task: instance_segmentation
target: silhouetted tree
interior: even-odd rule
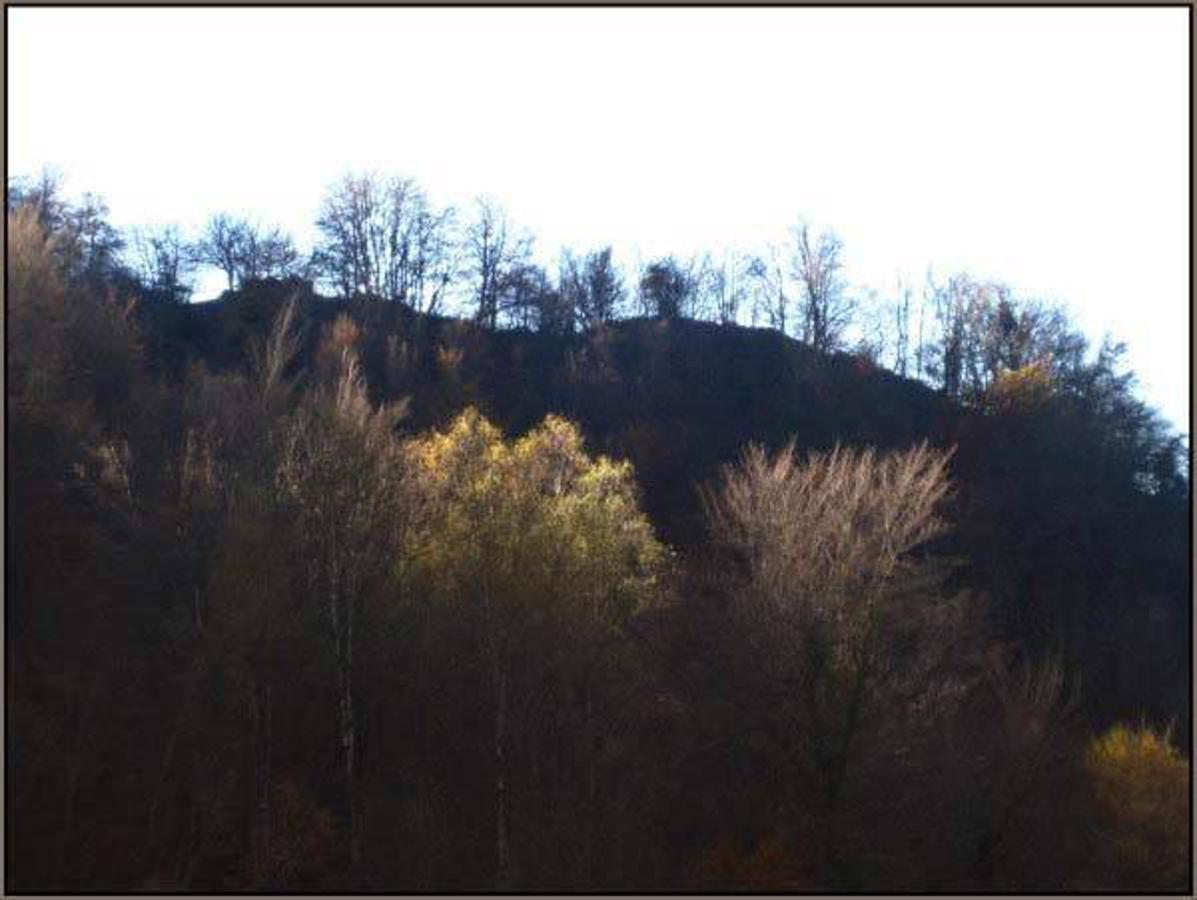
[[[152,299],[173,303],[185,303],[192,293],[195,262],[193,248],[175,225],[133,229],[131,245],[132,263],[141,283]]]
[[[893,305],[894,339],[894,371],[904,377],[908,375],[910,366],[911,317],[912,313],[911,302],[911,290],[899,283],[897,298]]]
[[[241,268],[240,264],[243,223],[236,221],[226,214],[220,213],[211,217],[205,227],[204,233],[197,245],[197,255],[200,261],[219,269],[226,275],[229,290],[233,289],[236,285]]]
[[[72,204],[61,197],[61,178],[51,170],[44,170],[37,180],[11,179],[8,184],[7,202],[10,212],[25,204],[33,209],[42,228],[54,238],[54,248],[64,277],[73,282],[88,280],[94,287],[124,278],[125,272],[120,260],[120,253],[125,246],[124,238],[109,220],[109,208],[102,198],[92,193],[85,193],[78,204]]]
[[[788,288],[780,251],[775,247],[770,247],[766,253],[748,257],[745,263],[746,281],[753,297],[752,318],[754,324],[759,314],[769,326],[786,335],[790,321],[792,298]]]
[[[226,276],[230,290],[250,280],[270,277],[284,278],[296,273],[299,255],[290,238],[277,228],[263,229],[246,220],[235,219],[223,212],[210,218],[201,239],[195,245],[195,255],[198,262],[220,269]]]
[[[531,257],[532,238],[526,234],[518,233],[503,210],[492,200],[485,198],[477,200],[476,217],[467,228],[465,242],[468,268],[471,278],[476,320],[492,330],[498,326],[500,314],[510,307],[512,289],[520,279]]]
[[[727,325],[737,324],[740,311],[749,293],[749,261],[735,253],[729,252],[717,263],[708,261],[704,269],[704,275],[701,290],[708,298],[707,304],[719,323]]]
[[[68,270],[74,277],[88,279],[96,285],[121,273],[119,256],[126,242],[120,233],[108,220],[109,210],[103,199],[94,194],[85,193],[79,205],[68,207],[65,213],[65,228],[73,248],[72,259]]]
[[[588,254],[581,261],[568,252],[563,255],[561,267],[560,290],[574,310],[578,321],[584,331],[616,318],[624,301],[624,289],[618,272],[614,266],[611,246]]]
[[[846,288],[842,277],[841,242],[834,234],[824,233],[812,242],[809,226],[802,224],[795,229],[795,248],[793,262],[793,273],[803,289],[798,309],[802,338],[819,352],[828,352],[837,348],[852,317],[855,304],[846,294]]]
[[[507,318],[518,326],[548,334],[568,334],[573,332],[575,320],[575,298],[572,293],[553,286],[548,276],[540,266],[528,264],[511,271],[504,294],[503,305]]]
[[[929,282],[939,334],[929,371],[947,395],[972,403],[978,400],[993,381],[1005,372],[1016,370],[1041,361],[1054,372],[1073,370],[1082,364],[1087,341],[1073,328],[1062,310],[1016,297],[1009,287],[998,282],[980,282],[966,273],[957,273],[941,285]]]
[[[672,257],[649,263],[641,277],[639,286],[642,309],[648,314],[663,319],[676,318],[683,315],[691,299],[695,287],[687,274]]]
[[[422,190],[412,180],[369,173],[347,175],[327,190],[316,224],[321,236],[313,255],[313,266],[346,298],[359,295],[399,301],[421,312],[437,312],[456,269],[456,243],[452,234],[454,215],[452,209],[434,211]]]
[[[62,175],[51,168],[45,168],[38,176],[31,178],[10,178],[7,184],[6,198],[8,211],[15,211],[19,206],[27,204],[32,207],[43,230],[48,233],[55,233],[61,230],[65,223],[67,204],[62,197]]]

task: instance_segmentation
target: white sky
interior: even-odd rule
[[[841,234],[849,277],[855,284],[888,290],[900,273],[920,288],[929,264],[941,276],[958,269],[1005,280],[1024,293],[1065,303],[1094,340],[1106,332],[1126,341],[1145,396],[1185,433],[1189,430],[1189,130],[1188,15],[1185,9],[497,9],[15,9],[8,10],[9,174],[32,174],[48,163],[64,173],[68,192],[95,191],[107,198],[116,225],[175,222],[191,228],[216,211],[244,212],[286,226],[306,248],[323,188],[350,168],[414,176],[437,203],[467,207],[478,194],[492,195],[537,236],[542,255],[614,243],[617,257],[752,247],[784,236],[800,215]]]

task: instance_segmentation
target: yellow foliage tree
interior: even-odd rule
[[[1053,388],[1053,383],[1050,364],[1044,360],[1002,372],[987,388],[984,397],[984,406],[992,412],[1009,413],[1027,412],[1036,408],[1049,398]]]
[[[1149,892],[1185,890],[1189,885],[1190,820],[1189,815],[1190,782],[1189,763],[1165,735],[1146,727],[1132,728],[1119,724],[1091,741],[1085,753],[1085,768],[1091,783],[1096,810],[1095,825],[1103,848],[1097,856],[1108,869],[1102,875],[1102,888]]]
[[[663,552],[639,507],[630,464],[586,455],[580,434],[572,424],[553,415],[521,439],[509,443],[475,410],[469,408],[445,430],[407,443],[407,469],[420,504],[418,536],[410,553],[415,577],[438,602],[460,605],[478,617],[482,651],[494,690],[494,722],[496,887],[505,888],[509,875],[507,775],[507,750],[512,678],[517,655],[534,648],[542,667],[560,670],[585,657],[587,650],[611,634],[652,594]]]

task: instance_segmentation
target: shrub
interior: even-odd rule
[[[1189,806],[1190,788],[1189,761],[1170,743],[1170,736],[1147,727],[1133,728],[1120,724],[1091,740],[1083,760],[1091,785],[1094,804],[1094,823],[1101,851],[1097,856],[1103,881],[1113,880],[1111,887],[1126,890],[1182,890],[1188,887],[1190,834]]]

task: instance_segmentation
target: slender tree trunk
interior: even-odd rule
[[[146,858],[145,866],[151,874],[156,873],[159,857],[159,842],[157,838],[157,815],[161,800],[161,796],[174,758],[177,741],[183,721],[183,712],[179,711],[165,750],[161,769],[152,799],[148,816],[145,848]]]
[[[261,686],[254,684],[255,751],[255,798],[254,856],[258,883],[269,877],[271,869],[272,844],[271,821],[272,747],[272,694],[270,685]]]
[[[329,609],[333,627],[339,685],[338,717],[345,781],[345,797],[349,852],[351,869],[355,869],[358,862],[358,849],[356,828],[355,779],[355,736],[352,679],[352,662],[353,632],[352,609],[348,604],[341,610],[336,589],[330,594]]]
[[[352,681],[352,630],[349,624],[343,650],[344,654],[341,665],[341,739],[344,755],[350,860],[351,867],[355,869],[358,863],[359,852],[357,834],[355,787],[355,761],[356,742],[354,708]]]
[[[834,745],[824,765],[825,803],[827,846],[826,858],[831,889],[837,891],[848,891],[856,889],[851,882],[853,874],[844,864],[840,833],[842,798],[847,781],[850,754],[856,741],[860,727],[865,697],[865,686],[869,673],[865,663],[861,661],[854,675],[847,700],[844,724],[840,733],[834,737]]]
[[[73,828],[75,803],[84,760],[85,740],[97,707],[101,677],[98,671],[93,680],[89,698],[79,717],[79,723],[67,781],[60,841],[58,873],[60,878],[65,878],[68,870],[67,864],[69,841]]]
[[[585,672],[585,711],[587,732],[590,738],[587,750],[587,810],[586,835],[586,869],[587,883],[593,886],[595,874],[597,802],[597,759],[600,742],[594,716],[594,702],[595,658],[591,658]],[[591,597],[591,625],[597,635],[600,631],[600,615],[598,597]],[[609,576],[604,563],[601,575],[604,583],[609,583]]]
[[[496,701],[494,752],[496,772],[495,781],[496,825],[496,864],[495,887],[496,891],[507,891],[509,886],[508,814],[507,803],[506,740],[508,689],[506,667],[495,657]]]
[[[594,881],[595,867],[597,799],[597,755],[599,743],[594,721],[593,704],[593,686],[588,679],[586,690],[586,720],[590,738],[587,756],[587,811],[586,834],[586,866],[587,884],[593,885]]]

